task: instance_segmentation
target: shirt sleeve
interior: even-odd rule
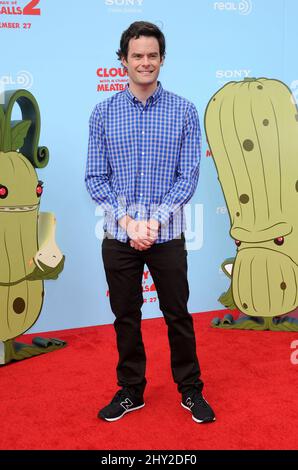
[[[86,187],[93,200],[101,206],[105,211],[112,213],[117,221],[126,215],[126,210],[117,199],[116,195],[112,190],[110,184],[111,169],[108,160],[106,142],[100,109],[96,106],[91,115],[89,122],[89,131],[88,154],[85,178]]]
[[[186,112],[185,117],[180,155],[177,167],[177,178],[173,186],[164,197],[161,203],[152,216],[152,218],[157,220],[163,225],[167,223],[171,215],[175,215],[190,199],[194,193],[198,183],[199,173],[199,169],[201,154],[201,134],[198,114],[194,105],[190,103]]]

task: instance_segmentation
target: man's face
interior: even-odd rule
[[[136,85],[150,85],[157,81],[161,64],[162,66],[163,61],[160,56],[159,44],[157,39],[154,37],[140,36],[138,39],[134,38],[130,39],[128,48],[127,61],[123,56],[122,61],[123,65],[127,68],[129,79]]]

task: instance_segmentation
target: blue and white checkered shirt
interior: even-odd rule
[[[124,229],[118,224],[118,220],[127,214],[137,220],[156,219],[161,223],[157,243],[166,242],[180,235],[186,228],[183,207],[189,200],[195,191],[198,182],[201,147],[201,138],[198,114],[194,105],[187,100],[163,89],[160,82],[153,95],[149,97],[144,105],[130,92],[129,87],[96,105],[91,115],[89,123],[89,139],[88,156],[85,180],[87,188],[91,196],[105,211],[104,230],[120,241],[126,242],[128,238]]]

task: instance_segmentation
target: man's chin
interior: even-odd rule
[[[155,83],[156,83],[157,79],[157,77],[149,76],[145,76],[147,77],[140,77],[138,81],[139,84],[146,85],[151,85]]]

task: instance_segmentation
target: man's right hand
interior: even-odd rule
[[[133,220],[128,224],[127,233],[131,241],[131,246],[136,249],[141,251],[150,248],[155,241],[155,238],[151,235],[147,225],[147,221],[137,221]]]

